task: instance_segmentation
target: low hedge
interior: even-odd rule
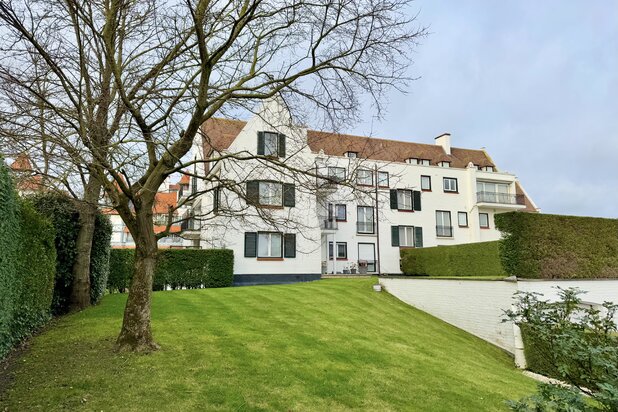
[[[587,278],[618,278],[618,219],[612,219],[512,212],[495,215],[496,228],[503,232],[504,237],[500,247],[500,254],[503,265],[508,274],[522,278],[564,279]]]
[[[168,287],[172,289],[179,289],[184,288],[188,289],[203,288],[226,287],[233,285],[233,251],[226,249],[165,249],[159,251],[153,284],[153,290],[163,290]],[[134,249],[112,249],[110,257],[110,274],[108,284],[108,289],[113,292],[117,291],[122,292],[128,289],[133,271],[134,255]]]
[[[0,156],[0,358],[4,357],[12,347],[42,325],[49,317],[55,267],[54,229],[50,222],[35,211],[31,204],[19,200],[7,167]]]
[[[401,250],[402,268],[403,273],[409,275],[450,276],[501,276],[506,274],[500,263],[498,241],[457,245]]]

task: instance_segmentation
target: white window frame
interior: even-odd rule
[[[347,242],[336,242],[336,245],[334,249],[333,246],[333,242],[329,240],[328,245],[328,249],[329,259],[331,260],[335,257],[332,255],[336,254],[336,259],[341,260],[347,259],[348,258],[347,249]],[[345,253],[342,255],[340,255],[340,251],[339,247],[343,245]]]
[[[432,190],[431,183],[431,176],[425,175],[421,175],[421,190],[426,191],[430,191]],[[426,180],[428,182],[428,186],[427,188],[424,184]]]
[[[268,181],[259,181],[258,190],[258,197],[260,205],[269,206],[283,206],[283,187],[281,183]]]
[[[418,163],[418,164],[428,166],[430,166],[430,160],[428,159],[420,159]]]
[[[469,225],[467,212],[458,211],[458,226],[461,227],[468,227]],[[463,225],[462,222],[462,217],[465,218],[465,222]]]
[[[342,167],[330,166],[328,168],[328,177],[333,180],[338,181],[345,181],[346,177],[346,169]]]
[[[457,178],[445,177],[443,179],[443,188],[444,192],[458,193],[458,183]],[[453,186],[453,181],[454,183],[454,189]]]
[[[380,187],[389,187],[389,172],[383,171],[378,171],[378,176],[377,180],[379,188]],[[384,183],[385,181],[385,185]]]
[[[406,163],[411,164],[415,164],[413,165],[419,164],[419,159],[417,158],[407,158],[406,161]]]
[[[279,152],[279,134],[272,132],[263,132],[264,140],[264,156],[278,156]],[[272,140],[274,138],[274,146]]]
[[[346,157],[351,158],[358,158],[358,152],[349,151],[345,153]]]
[[[436,213],[436,233],[437,237],[453,237],[453,228],[452,226],[451,211],[437,210]],[[450,228],[450,234],[441,233],[437,227],[446,228]]]
[[[358,205],[357,208],[357,224],[358,222],[357,231],[358,233],[373,234],[375,233],[375,209],[371,206]],[[365,224],[364,228],[369,227],[372,229],[369,231],[365,230],[361,231],[360,228],[361,224]],[[367,209],[371,211],[371,213],[366,213]],[[369,215],[371,218],[369,221],[367,218]],[[365,219],[361,219],[361,215],[363,218]],[[363,211],[361,214],[361,210]]]
[[[414,247],[414,226],[398,226],[399,236],[399,246],[410,247]]]
[[[357,172],[357,176],[356,183],[360,185],[371,186],[375,185],[374,184],[374,172],[368,169],[358,169]]]
[[[412,190],[402,189],[397,189],[397,200],[398,210],[413,210],[413,194]]]
[[[278,232],[258,232],[257,249],[257,258],[283,258],[283,237],[282,233]],[[278,237],[279,247],[273,247],[277,245],[272,242]],[[265,246],[266,254],[261,248]]]
[[[450,168],[450,162],[446,161],[441,161],[443,162],[440,162],[439,166],[442,167],[446,168]]]
[[[346,204],[336,204],[334,207],[334,217],[336,221],[346,221],[347,219],[347,208]],[[340,216],[340,211],[343,211],[342,216]]]
[[[489,213],[486,213],[482,212],[484,213],[479,213],[479,224],[480,228],[486,229],[490,228],[489,219]],[[486,220],[487,224],[485,225],[484,226],[482,220],[481,216],[484,216],[482,215],[486,216]]]

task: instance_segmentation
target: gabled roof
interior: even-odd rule
[[[433,164],[443,161],[451,161],[451,167],[464,168],[471,162],[476,165],[483,167],[487,166],[496,167],[485,151],[468,149],[452,148],[450,156],[445,152],[442,146],[369,137],[308,130],[307,135],[309,148],[315,153],[322,151],[327,155],[334,156],[343,156],[347,151],[358,152],[360,158],[393,162],[404,162],[407,158],[428,159]],[[204,138],[204,152],[205,158],[212,150],[221,151],[227,149],[246,124],[245,121],[215,118],[206,121],[202,127]]]

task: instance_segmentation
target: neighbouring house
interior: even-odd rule
[[[166,181],[155,197],[155,204],[153,212],[153,216],[155,233],[159,233],[165,230],[168,220],[168,213],[171,207],[176,210],[173,213],[174,224],[170,228],[170,234],[159,240],[158,244],[159,248],[199,248],[199,243],[195,241],[184,239],[181,235],[181,217],[185,211],[185,206],[178,207],[179,203],[188,192],[189,186],[189,176],[183,174],[180,181],[174,185]],[[127,227],[118,213],[114,209],[108,208],[102,212],[109,216],[113,229],[111,241],[112,248],[135,248],[135,243]]]
[[[31,160],[27,155],[22,153],[17,156],[10,166],[15,180],[15,184],[17,191],[20,196],[24,196],[31,195],[43,189],[42,180],[42,176],[36,173],[32,166]]]
[[[498,240],[501,235],[492,222],[495,214],[510,211],[537,212],[537,208],[513,173],[501,172],[485,151],[452,147],[450,133],[437,136],[434,145],[310,130],[294,123],[288,110],[276,100],[271,100],[250,120],[210,119],[204,124],[192,150],[196,160],[216,158],[222,154],[264,155],[278,157],[289,167],[309,171],[314,175],[300,177],[274,170],[259,159],[237,161],[231,158],[195,165],[193,175],[209,175],[208,179],[192,179],[192,192],[207,191],[202,195],[196,196],[185,215],[191,222],[183,227],[183,235],[199,241],[201,248],[230,248],[235,252],[234,271],[236,284],[269,283],[316,279],[326,273],[350,273],[365,265],[368,273],[400,273],[400,249]],[[233,189],[217,187],[221,181],[243,182],[243,186]],[[204,221],[194,220],[194,216],[209,216]],[[261,212],[268,212],[266,221]]]

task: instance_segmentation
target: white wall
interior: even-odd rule
[[[599,305],[606,301],[618,303],[618,280],[526,280],[508,281],[441,279],[381,278],[380,282],[387,291],[402,301],[420,309],[514,354],[518,365],[525,366],[523,358],[523,347],[518,329],[510,322],[502,322],[504,310],[509,309],[513,302],[512,296],[516,291],[537,292],[542,293],[544,299],[555,301],[558,297],[556,287],[568,288],[576,287],[587,293],[581,297],[584,302]],[[615,320],[618,324],[618,315]]]

